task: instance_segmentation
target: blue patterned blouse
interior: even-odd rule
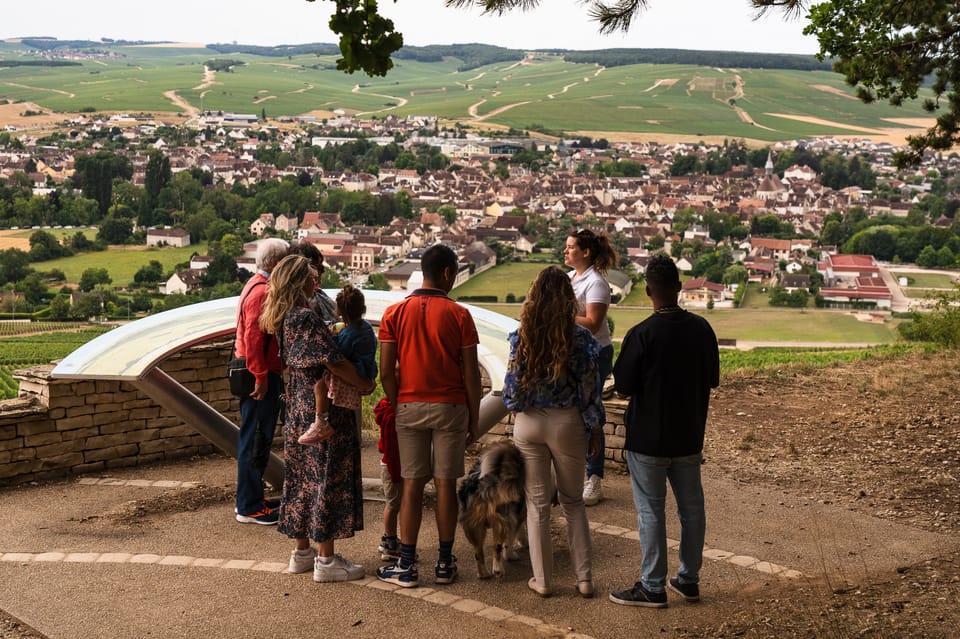
[[[509,334],[510,354],[502,395],[505,406],[512,412],[521,412],[529,408],[559,408],[578,407],[587,430],[602,427],[605,421],[605,412],[601,399],[602,388],[598,367],[599,344],[585,327],[576,325],[568,367],[569,374],[555,383],[545,380],[539,380],[523,389],[518,386],[519,372],[516,359],[516,353],[519,337],[516,331]]]

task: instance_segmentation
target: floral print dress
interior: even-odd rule
[[[307,308],[297,308],[289,312],[284,321],[282,337],[282,356],[290,371],[286,393],[286,416],[284,424],[284,482],[278,531],[292,538],[308,538],[318,542],[351,537],[363,527],[363,510],[360,441],[354,411],[330,406],[329,420],[336,434],[316,446],[304,446],[297,442],[298,437],[308,429],[315,416],[313,385],[321,376],[327,363],[342,360],[343,356],[337,349],[335,339],[316,313]]]

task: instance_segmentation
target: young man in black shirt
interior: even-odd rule
[[[681,285],[676,265],[668,255],[658,254],[651,259],[646,272],[646,290],[654,304],[654,314],[627,332],[614,368],[615,392],[630,399],[625,418],[626,428],[625,454],[631,477],[634,500],[639,516],[639,534],[642,553],[641,578],[631,589],[610,593],[610,599],[617,604],[661,608],[667,606],[666,586],[688,601],[699,601],[699,579],[705,531],[704,499],[700,471],[710,390],[719,385],[719,359],[717,339],[708,322],[676,305]],[[681,524],[680,565],[676,576],[667,581],[667,546],[665,516],[666,486],[668,479],[675,495]]]

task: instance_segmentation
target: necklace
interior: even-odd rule
[[[655,313],[660,314],[667,314],[679,312],[683,310],[679,305],[675,304],[665,305],[655,309]]]

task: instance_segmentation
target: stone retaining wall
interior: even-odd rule
[[[20,386],[18,398],[0,402],[0,486],[91,473],[101,473],[110,469],[165,461],[215,452],[214,446],[174,415],[127,382],[58,380],[50,379],[52,364],[14,372]],[[239,419],[239,401],[230,394],[225,374],[225,364],[230,356],[232,343],[222,341],[198,346],[165,360],[159,367],[236,424]],[[623,401],[606,402],[607,414],[605,454],[608,466],[625,466],[623,455]],[[508,417],[490,431],[494,436],[512,433],[512,418]],[[279,428],[275,445],[282,445]]]

